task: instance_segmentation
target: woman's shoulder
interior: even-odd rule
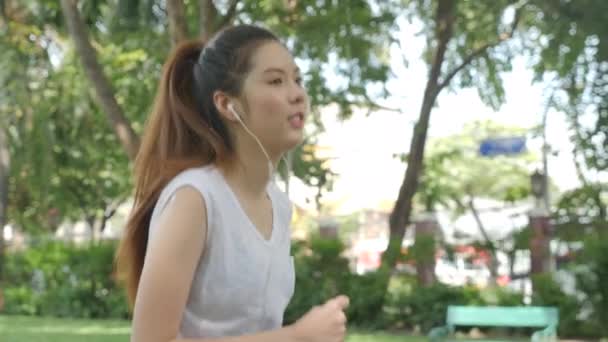
[[[191,167],[186,169],[182,171],[172,178],[169,184],[186,180],[196,179],[207,178],[216,172],[216,166],[212,164],[208,164],[210,165],[206,165],[195,167]]]
[[[209,198],[214,186],[214,179],[216,171],[216,167],[213,165],[207,165],[203,166],[189,168],[182,171],[172,178],[164,187],[159,195],[159,201],[160,206],[164,206],[164,203],[168,201],[177,191],[185,187],[189,187],[198,191],[206,201],[210,200]]]
[[[183,170],[171,179],[164,187],[161,191],[153,211],[152,217],[153,221],[174,198],[177,193],[182,189],[185,194],[194,195],[200,195],[207,210],[207,215],[211,215],[209,208],[211,204],[212,196],[213,179],[215,171],[215,166],[211,165],[194,167]],[[183,188],[190,188],[190,190]]]
[[[203,190],[207,187],[214,176],[217,168],[213,165],[206,165],[204,166],[196,167],[192,167],[184,170],[177,174],[169,181],[165,187],[163,192],[174,190],[183,186],[188,185],[193,186],[199,190]]]

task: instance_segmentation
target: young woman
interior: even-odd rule
[[[293,260],[290,256],[290,232],[291,206],[289,200],[272,182],[273,171],[284,153],[301,143],[308,105],[308,98],[293,58],[284,45],[271,33],[259,27],[244,25],[224,29],[206,44],[193,42],[180,45],[166,63],[153,110],[147,124],[135,166],[136,187],[135,202],[117,257],[118,272],[125,280],[133,313],[132,342],[204,341],[282,341],[343,341],[346,329],[345,309],[349,299],[341,295],[313,309],[292,325],[283,327],[282,320],[284,311],[293,294],[295,279]]]

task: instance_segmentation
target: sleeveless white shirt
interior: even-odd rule
[[[278,189],[274,183],[269,184],[267,191],[273,207],[272,233],[269,239],[265,239],[248,217],[220,171],[214,165],[186,170],[171,180],[161,193],[151,217],[149,237],[153,234],[161,211],[179,188],[189,186],[197,190],[203,197],[206,204],[208,233],[204,252],[198,263],[182,318],[178,338],[198,338],[235,336],[276,329],[282,326],[284,311],[294,292],[295,278],[293,259],[290,255],[290,224],[292,212],[291,203],[285,194]]]

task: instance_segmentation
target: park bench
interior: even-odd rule
[[[554,307],[522,306],[514,307],[487,307],[465,306],[449,306],[447,312],[446,326],[434,328],[430,331],[428,336],[431,342],[440,341],[444,341],[453,334],[456,326],[493,327],[523,327],[542,328],[531,336],[531,341],[553,341],[557,340],[556,330],[559,322],[558,309]]]

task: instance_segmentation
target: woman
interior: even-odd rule
[[[204,341],[343,341],[346,329],[345,310],[349,299],[341,295],[313,309],[292,325],[282,327],[283,313],[293,293],[295,278],[290,249],[289,223],[292,215],[289,199],[272,184],[273,171],[283,154],[302,142],[304,123],[307,115],[308,99],[292,56],[273,34],[259,27],[243,25],[222,30],[206,46],[194,42],[180,45],[166,63],[153,110],[147,124],[135,165],[136,189],[134,206],[117,256],[118,272],[126,282],[130,303],[133,308],[132,342]]]

